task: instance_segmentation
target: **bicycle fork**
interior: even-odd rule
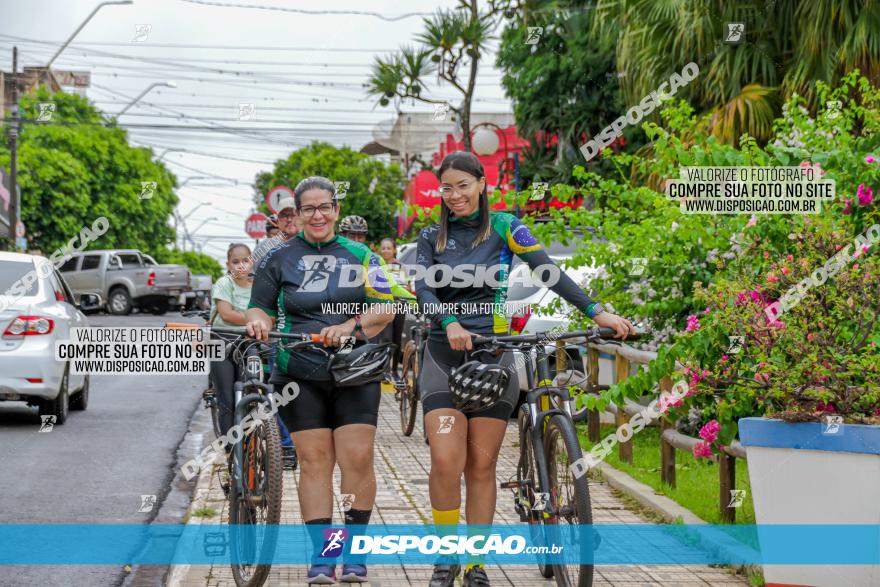
[[[234,388],[235,407],[234,414],[234,422],[240,426],[250,410],[252,404],[256,402],[266,404],[267,412],[272,413],[271,389],[267,385],[257,381],[251,381],[246,384],[240,381],[235,383]],[[245,496],[245,478],[243,470],[245,433],[250,430],[241,429],[239,437],[234,444],[233,451],[233,476],[240,496]],[[251,388],[258,387],[266,393],[251,392],[244,395],[244,389],[246,385]]]

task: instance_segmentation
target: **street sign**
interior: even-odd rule
[[[79,88],[85,88],[90,87],[90,72],[85,71],[52,70],[52,74],[61,86],[73,86]]]
[[[16,233],[16,237],[21,238],[25,237],[26,232],[25,227],[25,226],[21,220],[18,220],[16,224],[16,228],[15,233]]]
[[[268,219],[268,217],[264,214],[259,212],[255,212],[246,219],[245,227],[245,231],[251,238],[258,239],[266,237],[265,225]]]
[[[274,213],[278,213],[278,205],[281,199],[287,197],[294,198],[294,192],[288,186],[275,186],[268,192],[266,202],[270,210]]]

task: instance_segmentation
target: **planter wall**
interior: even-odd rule
[[[880,524],[880,426],[842,424],[836,431],[819,423],[789,423],[761,418],[744,418],[739,421],[740,440],[747,451],[749,472],[757,524]],[[766,586],[865,587],[880,585],[880,565],[764,565]]]

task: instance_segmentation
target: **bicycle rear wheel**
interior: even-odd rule
[[[541,535],[542,512],[532,509],[537,502],[535,494],[538,486],[537,469],[534,453],[534,449],[530,434],[531,430],[530,417],[527,405],[521,405],[518,416],[518,424],[520,448],[520,454],[517,472],[517,481],[516,508],[523,521],[535,526],[532,533],[536,537]],[[553,568],[549,561],[539,559],[538,567],[541,574],[544,578],[551,578],[553,574]]]
[[[585,474],[578,477],[574,476],[571,471],[572,464],[582,458],[582,451],[572,421],[564,415],[556,414],[550,418],[545,431],[545,449],[550,485],[548,489],[550,502],[557,515],[544,518],[545,524],[555,524],[588,525],[592,524],[592,513],[587,478]],[[592,564],[574,564],[553,564],[553,573],[559,587],[592,587],[594,570]],[[592,533],[585,543],[582,535],[580,543],[581,553],[592,554],[593,547]],[[559,532],[558,535],[572,535],[568,532]]]
[[[418,403],[418,381],[419,369],[418,350],[415,344],[411,342],[407,344],[403,357],[403,366],[402,377],[407,389],[399,394],[401,430],[404,436],[410,436],[414,428]]]
[[[243,492],[239,493],[239,483],[234,479],[230,480],[230,499],[229,517],[232,557],[232,569],[235,582],[238,587],[260,587],[265,582],[272,564],[256,564],[257,560],[270,560],[275,551],[281,512],[282,484],[282,457],[278,427],[274,418],[264,418],[257,407],[249,412],[257,424],[241,441],[243,445],[243,460],[241,467]]]

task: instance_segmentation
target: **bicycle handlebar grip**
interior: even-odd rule
[[[320,334],[309,334],[309,339],[311,342],[318,343],[322,342],[323,340]]]
[[[163,328],[170,329],[198,329],[204,327],[198,324],[184,323],[166,322]]]

